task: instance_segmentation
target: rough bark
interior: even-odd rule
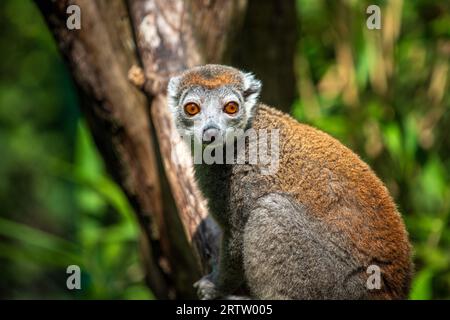
[[[169,240],[165,233],[159,178],[150,130],[146,97],[127,80],[128,69],[138,62],[135,52],[132,33],[128,18],[127,8],[122,1],[93,1],[89,0],[69,1],[53,1],[39,0],[36,1],[56,39],[62,53],[68,64],[81,97],[81,106],[97,145],[111,174],[123,188],[136,212],[144,233],[143,242],[147,250],[143,251],[147,275],[147,280],[155,295],[161,298],[168,298],[171,284],[168,273],[161,268],[167,255],[158,255],[160,251],[168,253]],[[66,7],[74,3],[80,6],[82,14],[82,30],[69,31],[66,27]]]
[[[230,48],[226,58],[235,66],[253,72],[263,82],[263,88],[261,98],[264,103],[289,113],[293,102],[296,97],[297,91],[294,61],[297,48],[298,27],[297,9],[294,0],[249,0],[247,9],[242,28],[239,33],[239,37]]]
[[[208,216],[205,202],[198,190],[194,180],[191,159],[174,126],[165,99],[167,82],[171,76],[193,66],[209,62],[219,62],[227,45],[227,41],[231,38],[245,7],[245,2],[240,0],[226,1],[206,1],[194,0],[190,1],[174,0],[169,1],[136,0],[128,2],[133,20],[138,47],[143,64],[146,81],[144,88],[147,94],[152,97],[151,116],[157,135],[163,163],[169,184],[188,240],[193,246],[204,272],[208,269],[211,259],[215,260],[217,253],[218,230]]]
[[[95,141],[110,172],[125,192],[134,208],[143,231],[142,245],[148,283],[157,298],[193,298],[192,283],[217,260],[220,231],[208,215],[205,201],[199,192],[194,180],[190,156],[176,131],[166,105],[166,87],[169,77],[195,65],[207,63],[222,63],[226,57],[241,57],[238,65],[254,71],[272,86],[271,75],[286,76],[286,70],[273,67],[263,68],[268,58],[262,59],[257,65],[251,62],[262,53],[258,51],[264,34],[258,28],[272,19],[267,11],[276,6],[274,1],[263,1],[261,11],[253,0],[249,1],[257,16],[263,11],[265,20],[254,23],[251,15],[244,16],[247,0],[212,1],[208,0],[35,0],[43,14],[69,67],[82,99],[82,110],[87,119]],[[66,8],[71,4],[79,5],[82,13],[82,30],[69,31],[66,27]],[[293,101],[289,86],[280,86],[276,83],[277,89],[267,96],[283,106]],[[285,44],[276,51],[276,63],[281,66],[285,56],[290,58],[291,52],[282,55],[283,49],[293,49]],[[253,41],[252,32],[259,39],[256,48],[249,47],[250,43],[238,47],[235,43]],[[286,30],[292,21],[283,25],[280,16],[274,21],[276,30]],[[293,2],[282,6],[281,14],[291,17]],[[136,84],[141,85],[145,95],[127,80],[131,76]],[[236,36],[243,21],[246,26],[242,35]],[[138,66],[142,61],[143,74]]]
[[[149,8],[158,9],[155,23],[164,39],[158,48],[153,47],[146,55],[146,45],[140,47],[146,70],[148,99],[128,81],[127,76],[131,67],[139,64],[136,56],[134,40],[127,6],[120,0],[98,0],[56,1],[36,0],[67,62],[81,97],[82,107],[95,141],[111,174],[123,188],[136,212],[143,231],[143,252],[149,286],[158,298],[192,297],[193,291],[191,285],[200,275],[199,268],[194,264],[187,243],[193,243],[203,273],[209,268],[210,260],[217,258],[217,245],[219,230],[207,216],[205,202],[197,192],[187,154],[180,145],[165,104],[165,85],[169,76],[190,66],[212,59],[219,60],[225,44],[216,37],[212,30],[193,22],[182,1],[130,1],[129,7],[134,13],[135,21],[151,17],[147,15]],[[212,21],[221,17],[228,22],[238,12],[231,12],[238,2],[243,10],[242,0],[224,6],[211,4],[204,1],[188,2],[206,21]],[[69,31],[66,27],[66,8],[73,3],[80,6],[82,14],[82,29]],[[149,100],[152,104],[151,114],[159,142],[160,151],[156,155],[148,109]],[[182,39],[179,44],[170,43],[170,28],[181,21],[186,24],[180,29],[174,29],[175,34]],[[174,199],[188,242],[183,238],[183,230],[174,218],[173,208],[170,204]],[[158,156],[162,161],[167,175],[160,176],[157,160]],[[171,195],[161,194],[161,179],[163,187],[171,186]],[[168,205],[164,209],[162,198]],[[147,68],[158,65],[157,69]],[[209,17],[208,11],[215,16]],[[222,28],[226,22],[217,27]],[[141,7],[138,11],[132,9]]]

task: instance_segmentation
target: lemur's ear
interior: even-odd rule
[[[175,76],[171,78],[170,78],[167,89],[167,94],[168,104],[171,109],[175,108],[177,106],[179,97],[179,85],[181,80],[181,76]]]
[[[243,92],[244,98],[249,107],[252,108],[255,106],[258,100],[261,90],[262,85],[261,81],[257,80],[252,73],[244,73],[243,76],[243,80],[244,88]]]

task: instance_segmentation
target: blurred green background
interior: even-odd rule
[[[297,119],[323,129],[357,152],[371,166],[387,185],[402,212],[414,246],[416,273],[410,295],[411,299],[450,299],[450,110],[449,79],[450,35],[450,3],[443,1],[320,1],[298,0],[300,40],[296,57],[299,98],[292,107],[292,113]],[[78,110],[76,92],[49,32],[31,0],[1,0],[0,5],[0,204],[0,298],[127,299],[147,299],[153,296],[145,285],[139,258],[138,243],[139,230],[131,208],[121,190],[108,176]],[[69,291],[66,287],[66,267],[71,264],[79,264],[83,272],[81,291]],[[370,4],[378,4],[382,9],[382,30],[367,30],[365,8]]]

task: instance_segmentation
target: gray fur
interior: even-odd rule
[[[222,228],[223,234],[219,266],[213,272],[195,284],[201,299],[213,299],[243,293],[255,298],[266,299],[359,299],[368,297],[365,282],[367,278],[361,262],[352,253],[350,240],[331,226],[314,217],[304,205],[296,202],[291,195],[271,191],[270,181],[264,178],[258,165],[242,164],[238,165],[202,164],[195,167],[196,176],[201,190],[208,201],[210,212]],[[169,105],[180,133],[191,137],[196,141],[201,143],[203,130],[210,125],[217,127],[222,135],[227,135],[227,130],[249,127],[256,109],[261,83],[250,74],[240,72],[243,81],[239,86],[227,85],[210,89],[197,86],[188,87],[181,92],[178,87],[182,76],[172,78],[168,87]],[[222,112],[223,104],[230,99],[238,102],[241,108],[238,115],[231,117]],[[193,117],[187,117],[182,108],[188,102],[195,102],[201,106],[202,112]]]
[[[360,268],[360,264],[350,255],[347,249],[349,245],[345,239],[308,213],[308,209],[297,203],[288,195],[277,193],[265,193],[268,188],[260,178],[259,170],[255,166],[247,165],[226,166],[222,165],[202,165],[204,168],[196,167],[196,174],[202,190],[209,201],[210,211],[222,227],[224,233],[223,237],[219,270],[203,279],[197,284],[199,296],[206,299],[217,298],[234,293],[238,290],[243,290],[253,297],[261,299],[359,299],[366,298],[366,292],[364,270]]]
[[[258,199],[256,207],[252,211],[244,230],[243,249],[245,276],[253,294],[261,298],[272,299],[341,299],[350,298],[357,299],[366,298],[365,280],[361,275],[358,265],[346,251],[346,242],[308,214],[307,209],[294,202],[289,195],[270,193]]]

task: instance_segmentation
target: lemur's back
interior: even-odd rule
[[[278,171],[271,175],[261,175],[257,167],[236,166],[234,180],[232,184],[232,209],[238,213],[234,220],[239,224],[239,212],[248,212],[254,210],[248,205],[257,203],[257,199],[269,193],[280,193],[289,195],[295,205],[300,205],[305,216],[283,227],[295,229],[298,222],[301,226],[295,231],[303,234],[308,232],[308,225],[317,225],[315,233],[324,232],[323,236],[336,243],[336,248],[323,249],[329,254],[335,254],[336,249],[342,251],[338,255],[341,260],[349,259],[354,266],[354,275],[364,284],[369,275],[366,271],[369,266],[374,265],[380,268],[382,273],[382,289],[368,291],[362,298],[404,298],[409,286],[411,270],[410,249],[406,232],[401,218],[386,188],[367,165],[353,152],[331,136],[309,126],[299,123],[287,115],[267,106],[260,105],[251,126],[255,129],[280,129],[280,155]],[[321,254],[319,249],[309,258],[320,259]],[[261,228],[259,219],[255,228]],[[300,245],[292,243],[293,250]],[[250,277],[257,271],[248,272]],[[273,238],[275,242],[284,240]],[[339,278],[338,273],[331,277]],[[250,260],[248,268],[253,264]],[[343,277],[349,276],[344,273]]]

